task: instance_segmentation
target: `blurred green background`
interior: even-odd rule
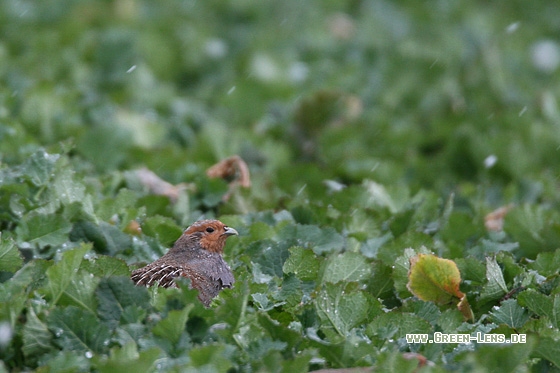
[[[433,188],[443,192],[469,183],[483,183],[492,205],[518,199],[556,198],[555,193],[545,194],[556,186],[560,141],[560,114],[557,106],[559,63],[560,4],[548,1],[313,1],[74,1],[56,0],[32,1],[4,0],[0,5],[0,146],[3,164],[20,162],[36,149],[65,141],[82,166],[99,173],[145,165],[173,183],[185,181],[223,157],[236,153],[246,160],[254,173],[256,208],[274,206],[279,195],[296,193],[305,184],[318,194],[318,184],[326,178],[352,184],[368,178],[387,184],[405,183],[410,189]]]

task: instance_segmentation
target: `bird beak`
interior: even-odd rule
[[[234,235],[238,235],[238,232],[233,228],[229,227],[225,227],[225,232],[222,234],[227,236]]]

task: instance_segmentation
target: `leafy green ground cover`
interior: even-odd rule
[[[0,11],[0,371],[75,372],[171,371],[182,372],[305,372],[310,370],[367,367],[382,372],[458,371],[495,372],[552,372],[560,369],[560,242],[559,183],[560,113],[557,106],[560,6],[553,2],[417,1],[145,1],[3,0]],[[185,282],[177,289],[148,289],[134,286],[128,278],[132,266],[159,258],[189,223],[202,217],[217,217],[241,233],[228,241],[225,254],[238,281],[205,309]],[[436,334],[527,335],[526,343],[408,343],[406,333]],[[227,180],[208,178],[206,169],[234,153],[242,157],[251,171],[251,188],[230,187]],[[153,193],[137,173],[143,166],[177,187],[173,198]]]

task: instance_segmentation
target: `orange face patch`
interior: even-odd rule
[[[203,248],[210,252],[223,253],[223,249],[226,239],[231,235],[237,235],[237,231],[224,225],[223,223],[217,220],[202,220],[191,225],[184,233],[186,235],[197,234],[197,233],[201,235],[200,244]]]

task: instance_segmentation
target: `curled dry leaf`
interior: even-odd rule
[[[491,231],[495,231],[497,232],[502,231],[505,217],[509,211],[513,208],[513,204],[508,204],[510,205],[503,206],[493,211],[486,215],[485,220],[485,226],[487,230]]]
[[[146,186],[151,192],[157,195],[161,195],[166,196],[174,203],[178,200],[179,195],[182,190],[186,189],[187,185],[185,183],[181,183],[177,185],[174,185],[162,179],[152,171],[144,167],[135,171],[135,173],[142,185]]]
[[[206,172],[208,177],[213,178],[221,178],[229,182],[229,189],[228,194],[224,195],[223,200],[228,200],[234,188],[238,185],[248,189],[251,185],[250,174],[249,169],[245,161],[237,155],[232,156],[222,160],[209,168]]]

